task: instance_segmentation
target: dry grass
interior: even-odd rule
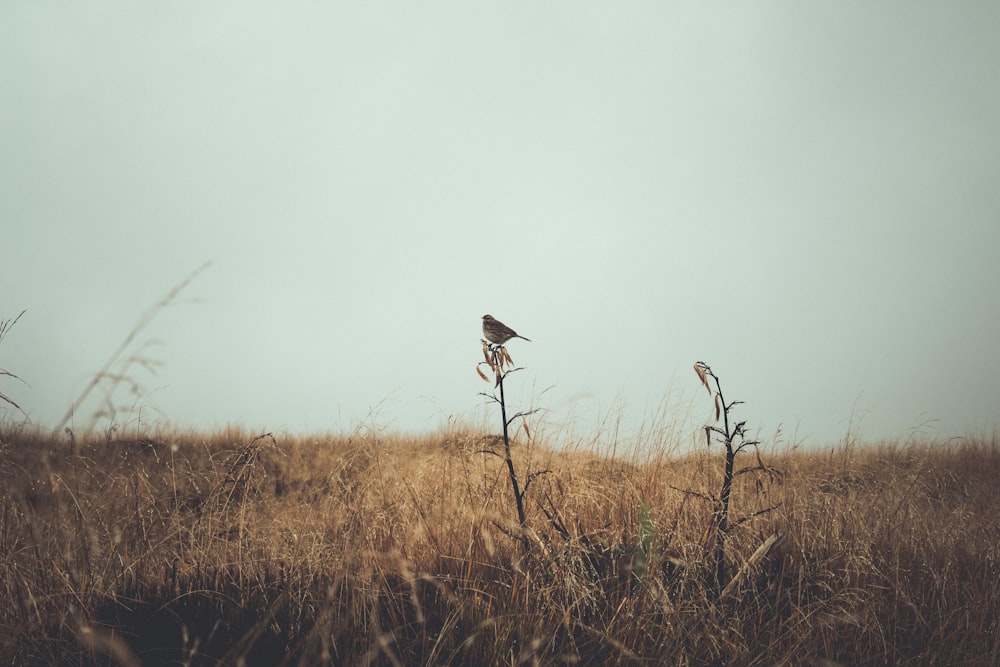
[[[359,432],[352,437],[260,438],[236,430],[209,435],[180,434],[125,441],[67,442],[9,426],[0,437],[0,663],[24,665],[511,664],[818,665],[823,664],[1000,665],[1000,453],[995,436],[952,445],[874,446],[776,454],[767,459],[785,474],[779,479],[740,477],[733,498],[734,519],[779,502],[780,508],[738,526],[726,550],[734,572],[769,534],[780,531],[786,538],[725,597],[719,599],[703,564],[711,506],[670,486],[711,494],[719,487],[721,458],[716,450],[685,456],[649,455],[607,459],[590,452],[519,445],[513,451],[521,469],[552,471],[536,478],[526,497],[532,550],[524,554],[502,459],[482,453],[491,438],[459,429],[419,438]],[[646,497],[655,525],[655,547],[641,581],[630,569],[640,538],[640,504]]]

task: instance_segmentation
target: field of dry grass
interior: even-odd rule
[[[584,447],[517,444],[512,451],[524,479],[536,471],[526,495],[527,531],[518,526],[503,459],[482,452],[496,445],[494,438],[462,428],[414,438],[360,431],[351,436],[277,438],[234,431],[71,442],[8,426],[0,438],[0,663],[22,665],[293,665],[652,664],[675,665],[1000,665],[1000,450],[995,435],[949,444],[872,445],[764,454],[780,474],[739,476],[733,495],[733,519],[778,506],[735,526],[726,547],[725,595],[705,564],[713,507],[698,495],[717,493],[723,460],[715,447],[686,455],[662,453],[646,442],[642,453],[608,458]],[[759,562],[740,571],[760,543],[775,533],[782,538]]]

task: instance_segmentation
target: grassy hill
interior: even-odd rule
[[[496,437],[460,429],[417,437],[359,432],[353,436],[275,437],[238,432],[69,441],[10,426],[0,434],[0,663],[24,665],[522,664],[805,665],[1000,665],[1000,451],[995,435],[949,444],[886,444],[764,454],[765,470],[737,476],[723,562],[713,562],[713,496],[718,495],[723,459],[716,446],[690,454],[645,453],[608,458],[582,447],[554,449],[522,442],[511,450],[525,492],[526,525],[519,526],[504,458],[490,454]],[[774,546],[747,563],[768,537]]]

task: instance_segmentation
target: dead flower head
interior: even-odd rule
[[[489,381],[489,377],[482,370],[483,365],[489,366],[495,377],[495,386],[499,384],[505,372],[513,367],[513,361],[505,347],[501,345],[492,344],[482,340],[482,348],[484,357],[484,361],[477,364],[476,370],[480,377],[485,381]]]

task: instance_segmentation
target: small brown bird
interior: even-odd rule
[[[530,342],[530,339],[521,336],[498,320],[487,314],[482,317],[483,333],[487,340],[497,345],[502,345],[513,338],[520,338]]]

